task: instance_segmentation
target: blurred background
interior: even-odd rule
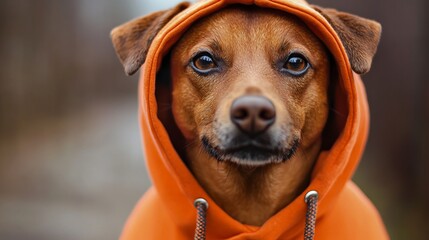
[[[164,0],[153,1],[145,0],[55,0],[1,0],[0,6],[0,239],[68,240],[75,239],[117,239],[128,215],[136,202],[150,184],[141,152],[137,111],[137,77],[125,77],[110,42],[109,33],[112,28],[128,20],[156,10],[170,7],[180,1]],[[429,207],[429,82],[427,77],[428,29],[428,1],[420,0],[399,1],[361,0],[338,1],[332,0],[312,0],[314,4],[332,7],[377,20],[383,24],[383,35],[371,72],[364,76],[371,110],[371,132],[366,152],[354,178],[379,209],[393,239],[427,239],[429,232],[427,217]]]

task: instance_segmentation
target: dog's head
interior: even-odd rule
[[[328,92],[331,68],[330,56],[322,42],[296,17],[278,11],[252,7],[232,6],[202,19],[193,25],[182,37],[172,49],[171,60],[171,68],[173,88],[172,112],[178,127],[188,141],[197,143],[210,155],[220,161],[229,161],[246,165],[262,165],[284,161],[292,157],[296,151],[320,145],[322,132],[329,114]],[[368,72],[379,39],[380,28],[377,23],[348,14],[326,9],[315,7],[332,25],[345,45],[353,70],[359,73]],[[144,61],[147,50],[153,38],[166,22],[187,6],[182,4],[171,10],[153,14],[148,17],[135,20],[112,31],[112,38],[119,57],[122,61],[128,74],[134,73]]]
[[[190,141],[200,141],[207,152],[220,161],[227,160],[242,164],[257,165],[288,160],[299,147],[306,147],[314,143],[320,135],[326,122],[328,105],[327,92],[330,66],[328,54],[323,44],[297,18],[280,12],[258,8],[238,6],[225,9],[202,20],[188,31],[175,46],[172,53],[173,101],[173,114],[180,129]]]

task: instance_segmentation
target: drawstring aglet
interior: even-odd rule
[[[201,198],[199,198],[194,201],[194,205],[197,210],[197,219],[194,240],[205,240],[206,238],[206,216],[208,207],[208,203],[205,199]]]
[[[306,219],[305,226],[304,239],[307,240],[313,240],[314,238],[315,232],[316,218],[317,212],[318,192],[313,190],[314,191],[309,191],[305,196],[305,202],[307,205]]]

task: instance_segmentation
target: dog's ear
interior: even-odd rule
[[[371,64],[379,43],[381,34],[381,25],[377,22],[344,12],[340,12],[334,9],[327,9],[312,5],[313,8],[324,16],[338,34],[345,48],[351,63],[352,69],[359,74],[365,74],[370,70]]]
[[[127,75],[131,75],[138,71],[141,65],[145,62],[148,50],[153,40],[159,31],[176,15],[185,9],[190,5],[187,1],[179,4],[175,7],[169,10],[159,11],[137,19],[132,20],[113,29],[110,34],[114,47]]]

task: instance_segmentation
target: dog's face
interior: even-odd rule
[[[221,11],[202,20],[191,27],[175,46],[172,52],[171,64],[173,83],[173,114],[178,126],[189,142],[197,142],[210,155],[220,161],[231,161],[239,164],[256,166],[285,161],[292,157],[297,150],[304,150],[319,141],[328,115],[328,87],[330,67],[329,57],[324,45],[299,19],[283,12],[253,8],[233,7]]]

